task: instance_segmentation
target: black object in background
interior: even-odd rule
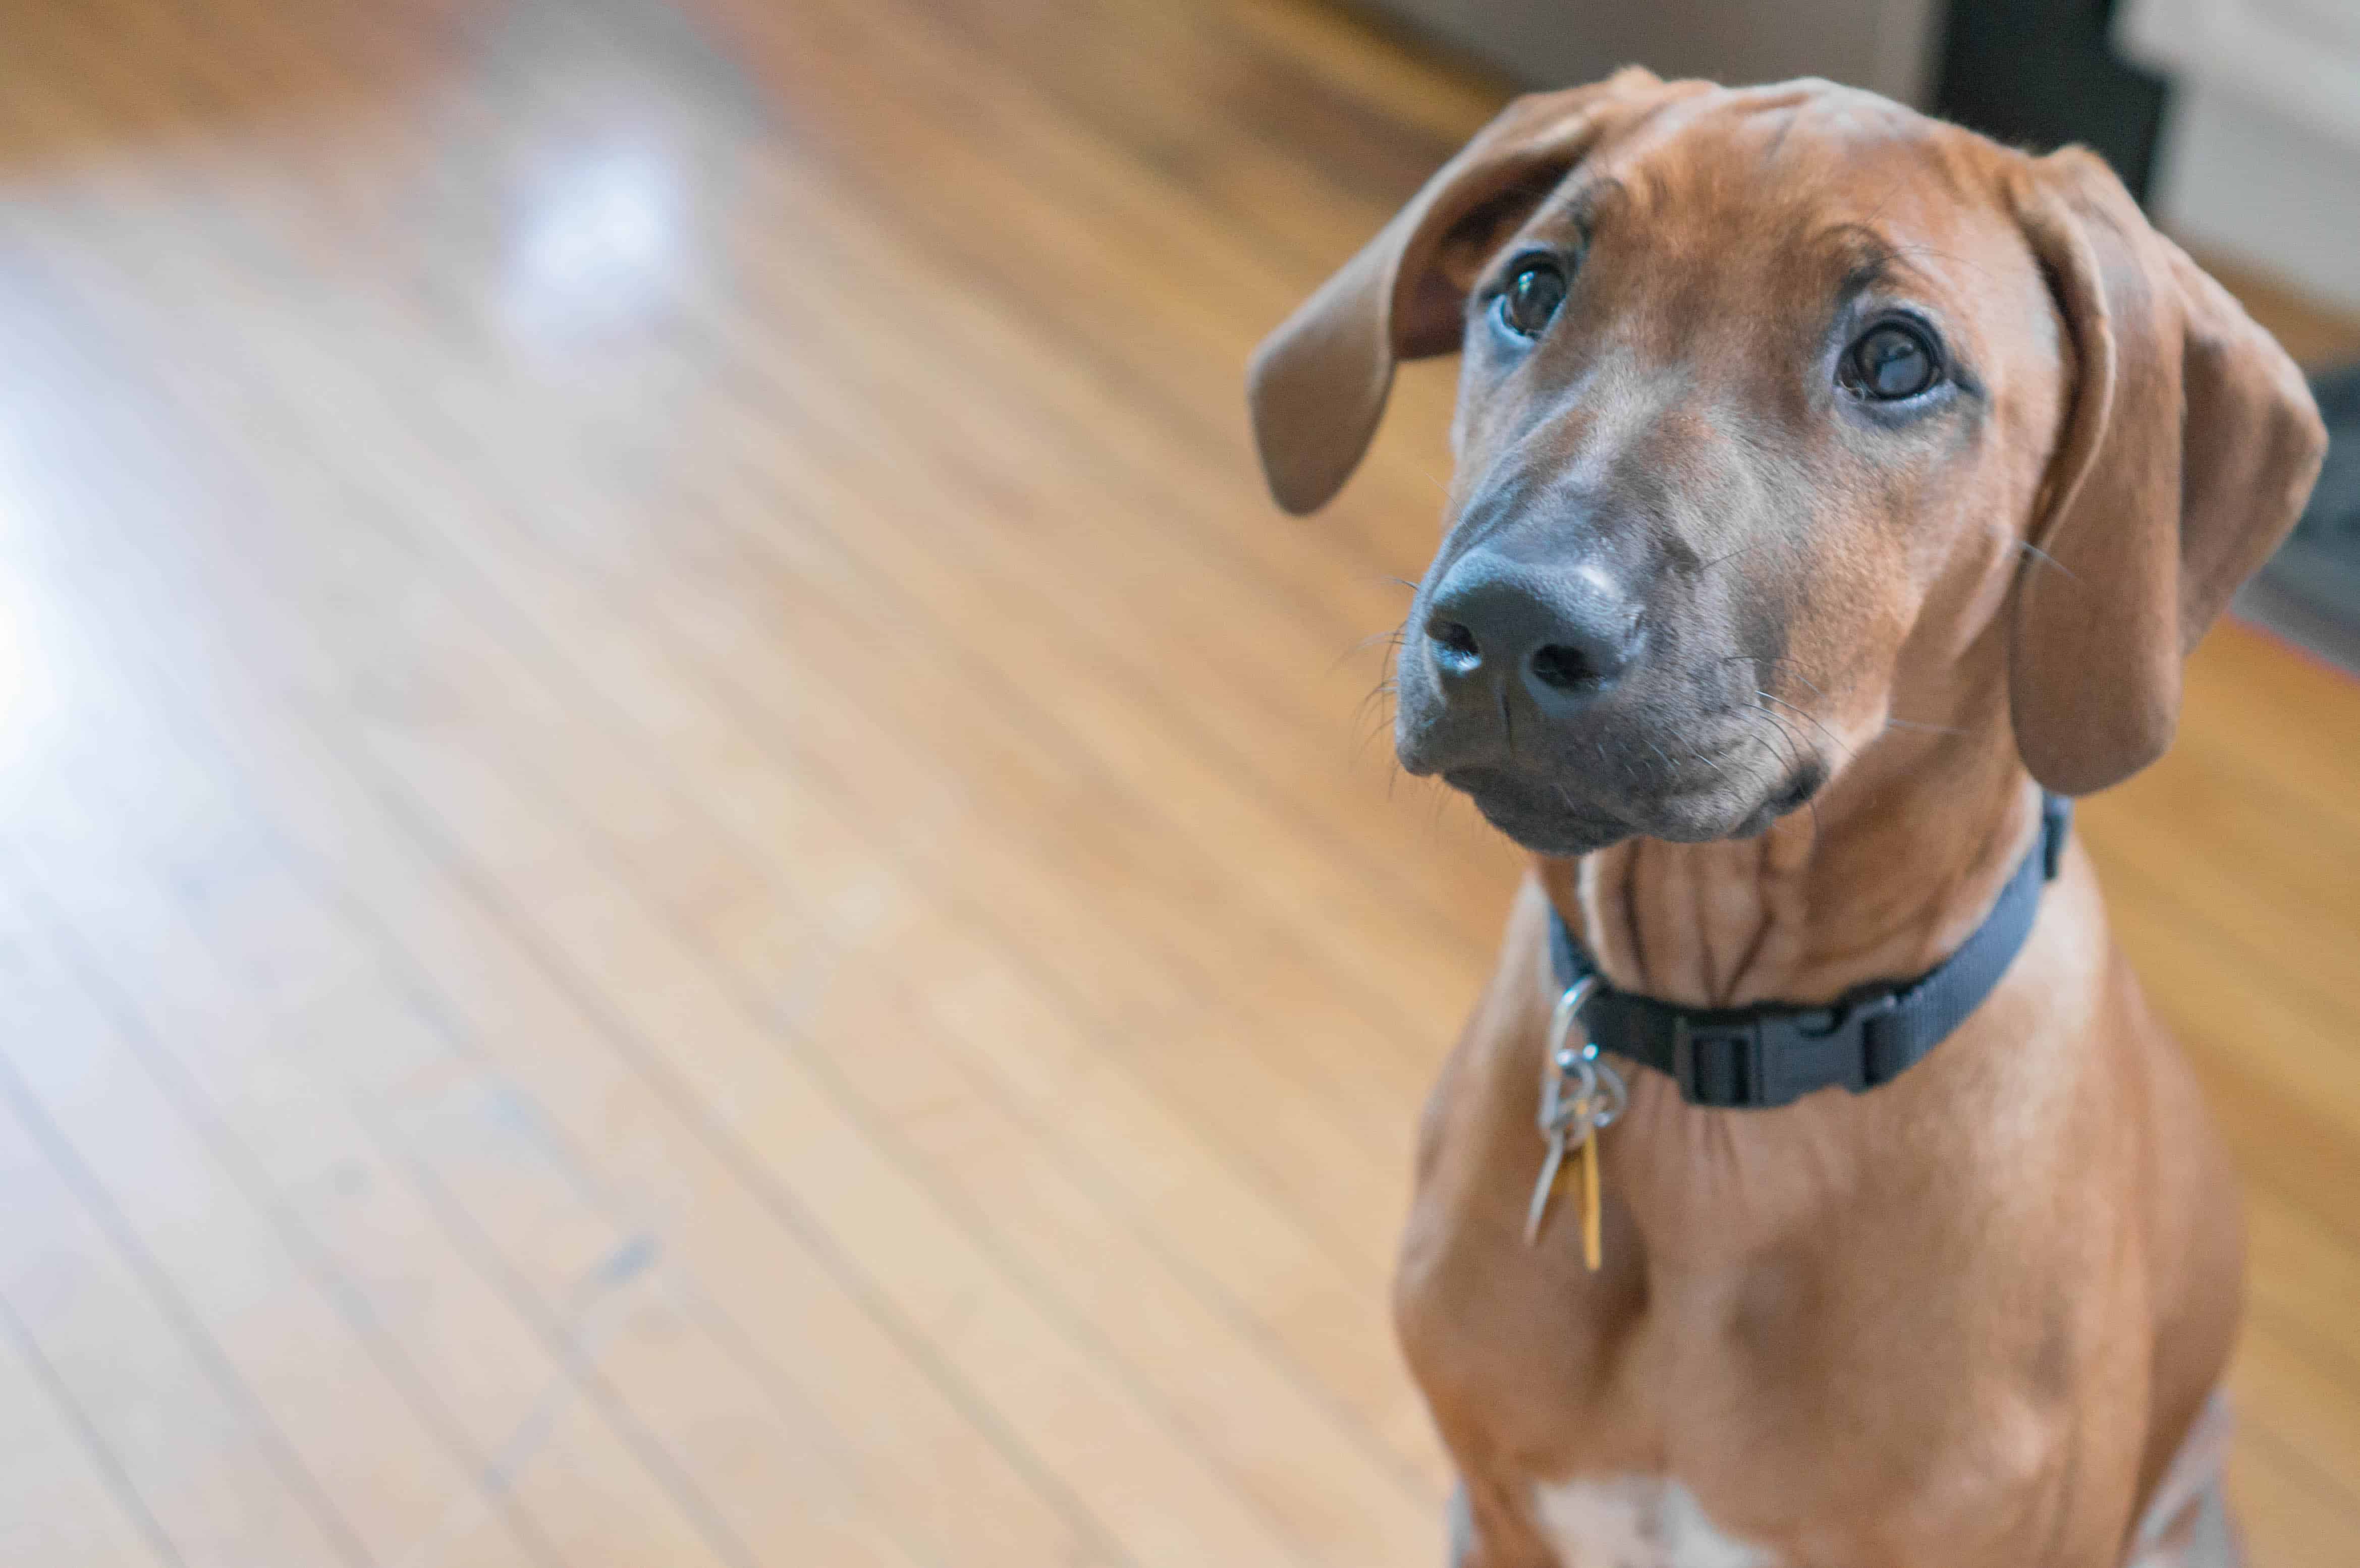
[[[2087,144],[2105,157],[2135,196],[2146,201],[2167,93],[2166,82],[2125,62],[2111,49],[2108,31],[2114,0],[1954,0],[1949,9],[1935,105],[1936,113],[2004,141],[2047,150],[2073,141]]]

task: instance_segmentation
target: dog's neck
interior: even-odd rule
[[[1812,806],[1788,814],[1754,840],[1688,844],[1646,839],[1632,840],[1573,861],[1543,861],[1543,880],[1614,986],[1691,1007],[1822,1002],[1869,981],[1909,979],[1936,966],[1973,931],[2038,832],[2038,795],[2003,736],[1997,745],[1981,724],[1958,732],[1889,734],[1864,750]]]

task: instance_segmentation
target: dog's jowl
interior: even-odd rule
[[[2319,463],[2321,426],[2295,367],[2081,149],[2037,158],[1823,82],[1736,91],[1632,72],[1513,103],[1268,340],[1250,375],[1255,434],[1276,498],[1307,512],[1342,487],[1373,435],[1398,359],[1457,352],[1462,365],[1446,527],[1401,640],[1396,747],[1403,767],[1459,790],[1535,857],[1495,973],[1426,1107],[1395,1302],[1401,1341],[1461,1478],[1449,1532],[1459,1568],[2092,1568],[2235,1561],[2219,1485],[2227,1420],[2215,1393],[2239,1317],[2242,1237],[2230,1172],[2192,1077],[2117,953],[2068,805],[2153,761],[2172,737],[2183,656],[2293,520]]]

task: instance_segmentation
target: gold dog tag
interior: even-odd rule
[[[1602,1266],[1601,1186],[1597,1138],[1593,1136],[1585,1139],[1581,1147],[1582,1216],[1583,1256],[1587,1269],[1594,1273]]]

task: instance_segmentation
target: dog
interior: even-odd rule
[[[1438,777],[1533,855],[1492,979],[1425,1109],[1393,1305],[1400,1341],[1459,1478],[1449,1529],[1456,1568],[2093,1568],[2235,1560],[2220,1490],[2226,1420],[2216,1394],[2241,1313],[2242,1227],[2230,1169],[2192,1075],[2127,971],[2060,803],[2135,773],[2172,737],[2184,655],[2297,517],[2325,437],[2302,378],[2273,340],[2146,218],[2100,158],[2078,147],[2038,158],[1823,81],[1734,90],[1627,70],[1597,85],[1516,99],[1260,347],[1248,376],[1252,429],[1274,497],[1296,514],[1325,504],[1363,455],[1401,358],[1461,354],[1446,536],[1415,595],[1398,659],[1397,757],[1409,774]],[[1640,1065],[1584,1036],[1649,1009],[1668,1019],[1669,1055]],[[1935,991],[1966,1008],[1901,1053],[1852,1011],[1923,1016]],[[1852,1065],[1794,1077],[1840,1024]]]

